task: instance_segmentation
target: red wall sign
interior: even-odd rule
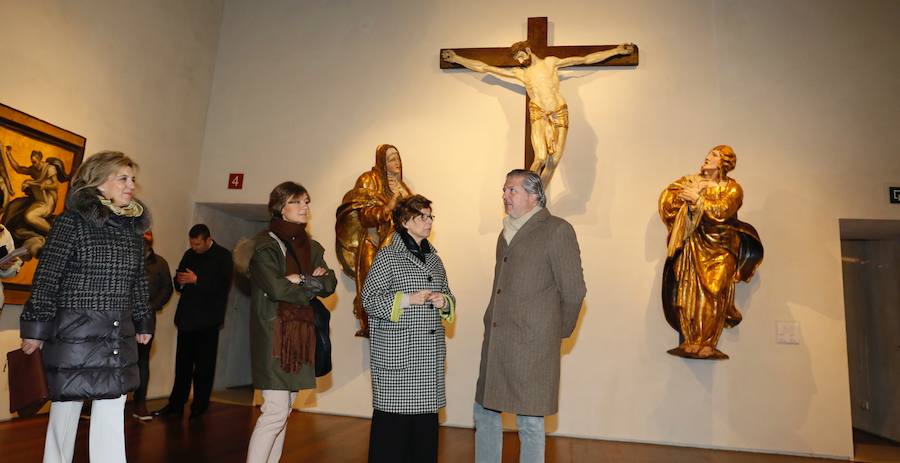
[[[244,174],[242,173],[230,173],[228,179],[228,189],[242,189],[243,184]]]

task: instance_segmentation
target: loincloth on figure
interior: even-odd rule
[[[555,110],[549,112],[545,111],[531,100],[528,106],[529,118],[532,123],[542,119],[546,121],[544,142],[548,155],[552,155],[556,153],[557,141],[559,137],[559,128],[569,129],[569,121],[567,104],[563,104]]]

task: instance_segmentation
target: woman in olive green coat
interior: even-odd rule
[[[268,230],[262,232],[235,252],[236,260],[249,255],[249,266],[238,262],[238,268],[247,269],[251,284],[251,312],[250,329],[252,373],[254,388],[262,390],[264,402],[251,438],[248,451],[248,462],[277,462],[281,454],[289,415],[298,390],[315,388],[315,333],[312,307],[308,304],[314,297],[325,297],[333,293],[336,285],[336,278],[323,259],[324,249],[319,243],[309,238],[305,229],[309,214],[309,195],[302,186],[293,182],[286,182],[279,185],[272,191],[268,205],[272,218]]]

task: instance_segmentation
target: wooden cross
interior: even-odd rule
[[[589,54],[614,48],[618,45],[557,46],[548,46],[548,17],[533,17],[528,19],[528,42],[533,53],[539,57],[544,58],[551,56],[562,58],[577,56],[584,56]],[[519,63],[510,55],[509,44],[505,47],[477,48],[451,48],[460,56],[478,60],[487,64],[498,67],[518,67]],[[579,67],[596,66],[637,66],[639,62],[639,51],[636,45],[634,51],[631,55],[615,56],[601,63],[586,65],[579,65]],[[530,168],[534,158],[534,153],[531,141],[531,126],[528,110],[530,99],[526,92],[525,111],[525,169]],[[439,55],[440,69],[464,68],[459,64],[444,62]]]

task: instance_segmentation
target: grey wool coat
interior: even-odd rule
[[[475,400],[485,408],[522,415],[543,416],[555,414],[558,410],[561,340],[572,334],[586,293],[579,248],[573,227],[563,219],[551,215],[546,209],[542,209],[526,222],[508,245],[501,232],[497,242],[495,271],[491,299],[484,315],[485,330]]]
[[[446,404],[445,387],[445,359],[446,355],[445,334],[439,311],[429,304],[412,305],[404,310],[398,321],[391,321],[392,307],[398,292],[410,294],[421,290],[429,290],[443,294],[455,305],[442,261],[434,251],[425,254],[425,263],[421,262],[409,251],[401,238],[395,232],[391,244],[378,251],[365,281],[362,293],[364,308],[369,317],[370,337],[370,358],[374,409],[385,412],[403,414],[435,413]]]
[[[32,293],[20,316],[20,336],[24,339],[44,340],[42,354],[51,401],[115,398],[135,389],[139,386],[138,356],[135,333],[154,334],[155,315],[148,305],[148,282],[143,260],[143,233],[150,227],[150,217],[147,208],[139,218],[117,217],[97,199],[99,192],[93,187],[70,194],[65,210],[54,222],[40,256],[32,287]]]

